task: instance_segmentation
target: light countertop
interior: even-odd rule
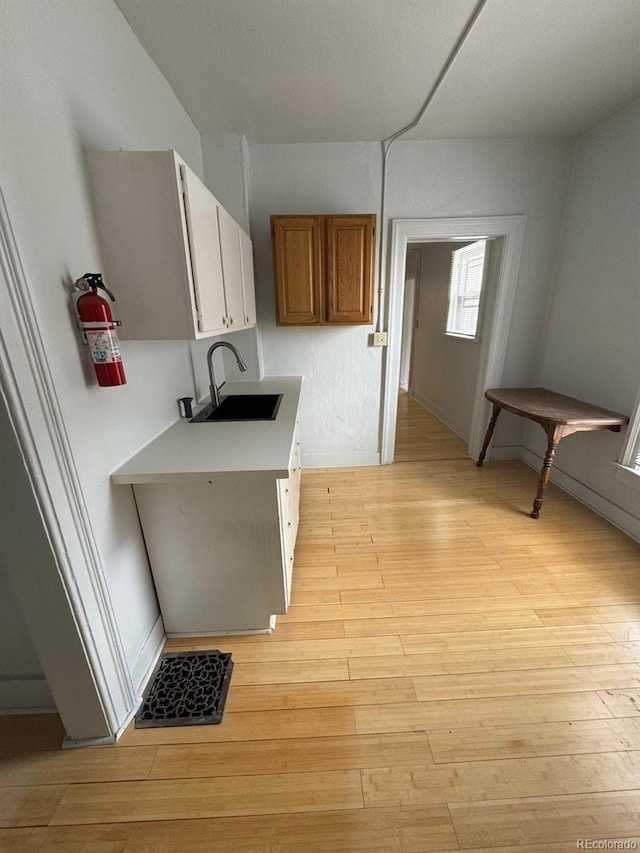
[[[221,390],[221,395],[284,393],[275,421],[266,421],[189,423],[187,419],[181,418],[112,473],[111,479],[114,484],[134,484],[205,480],[216,474],[258,472],[277,478],[287,477],[290,463],[302,381],[301,376],[267,377],[260,381],[226,381]]]

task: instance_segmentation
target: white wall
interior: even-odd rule
[[[414,331],[410,390],[413,396],[462,438],[469,442],[471,421],[480,356],[480,340],[466,340],[445,335],[452,254],[454,250],[468,244],[467,242],[424,244],[420,249],[421,259],[416,318],[417,324]]]
[[[245,231],[249,231],[248,202],[245,190],[245,157],[248,150],[245,138],[242,134],[201,134],[202,154],[205,182],[218,200]]]
[[[370,463],[378,458],[382,362],[380,350],[367,346],[372,327],[332,328],[279,328],[275,326],[269,226],[269,213],[312,213],[379,212],[380,203],[380,145],[371,143],[351,144],[251,145],[252,197],[251,224],[256,249],[259,322],[261,326],[266,373],[305,373],[301,418],[305,466]],[[390,219],[526,214],[527,223],[504,380],[505,384],[530,384],[534,375],[547,295],[552,276],[567,189],[573,145],[568,141],[470,140],[441,140],[425,142],[397,142],[390,153],[386,208]],[[496,444],[520,446],[522,425],[514,416],[505,416],[496,433]]]
[[[200,136],[162,76],[140,45],[112,0],[58,0],[54,5],[33,0],[6,0],[0,7],[0,28],[3,34],[1,81],[3,112],[0,175],[13,228],[46,341],[46,347],[93,530],[105,570],[127,660],[136,678],[142,676],[146,660],[139,658],[152,631],[159,614],[131,490],[110,485],[109,473],[177,417],[176,398],[193,392],[193,377],[187,343],[124,342],[122,350],[128,384],[121,388],[99,389],[75,325],[67,287],[81,273],[102,269],[83,164],[83,149],[176,149],[202,175]]]
[[[576,153],[557,276],[550,303],[538,374],[539,385],[630,415],[640,384],[640,99],[624,111],[606,121],[580,139]],[[617,481],[611,461],[618,458],[623,436],[608,432],[574,435],[561,442],[553,468],[572,477],[574,487],[582,485],[593,493],[581,492],[584,499],[592,501],[595,494],[640,520],[640,493]],[[527,430],[526,448],[539,455],[544,453],[544,437],[540,431]]]
[[[270,214],[325,213],[375,213],[379,210],[380,188],[380,163],[379,146],[375,144],[328,144],[286,145],[251,145],[252,202],[251,227],[256,265],[256,296],[266,374],[303,374],[305,379],[301,401],[300,417],[304,466],[311,467],[347,464],[374,464],[379,461],[379,426],[381,350],[367,345],[373,326],[334,327],[276,327],[270,237]]]
[[[47,685],[43,670],[32,643],[18,604],[2,564],[0,564],[0,709],[13,712],[46,708],[55,708],[55,704]]]

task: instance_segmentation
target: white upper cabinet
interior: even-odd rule
[[[218,206],[215,199],[192,171],[187,167],[181,164],[180,169],[184,192],[184,200],[198,328],[201,333],[214,332],[226,326],[226,312],[224,288],[224,282],[218,226]]]
[[[86,156],[95,218],[106,285],[115,293],[118,318],[124,322],[119,336],[123,339],[198,339],[256,325],[251,240],[200,180],[173,150],[160,152],[88,152]]]

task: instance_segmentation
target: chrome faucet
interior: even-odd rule
[[[207,353],[207,361],[210,383],[210,387],[211,403],[216,406],[219,405],[219,389],[214,380],[214,375],[212,358],[214,353],[217,348],[224,347],[228,348],[234,354],[239,369],[242,373],[247,370],[247,366],[237,349],[234,345],[225,341],[219,341],[211,345]]]

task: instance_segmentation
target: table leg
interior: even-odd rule
[[[501,408],[497,403],[494,403],[493,408],[492,416],[486,432],[482,449],[477,462],[477,467],[482,467],[492,436]]]
[[[539,477],[537,494],[534,500],[532,512],[530,514],[531,518],[538,519],[541,511],[545,489],[550,477],[551,470],[556,450],[562,435],[562,426],[550,427],[547,431],[548,441],[547,450]]]

